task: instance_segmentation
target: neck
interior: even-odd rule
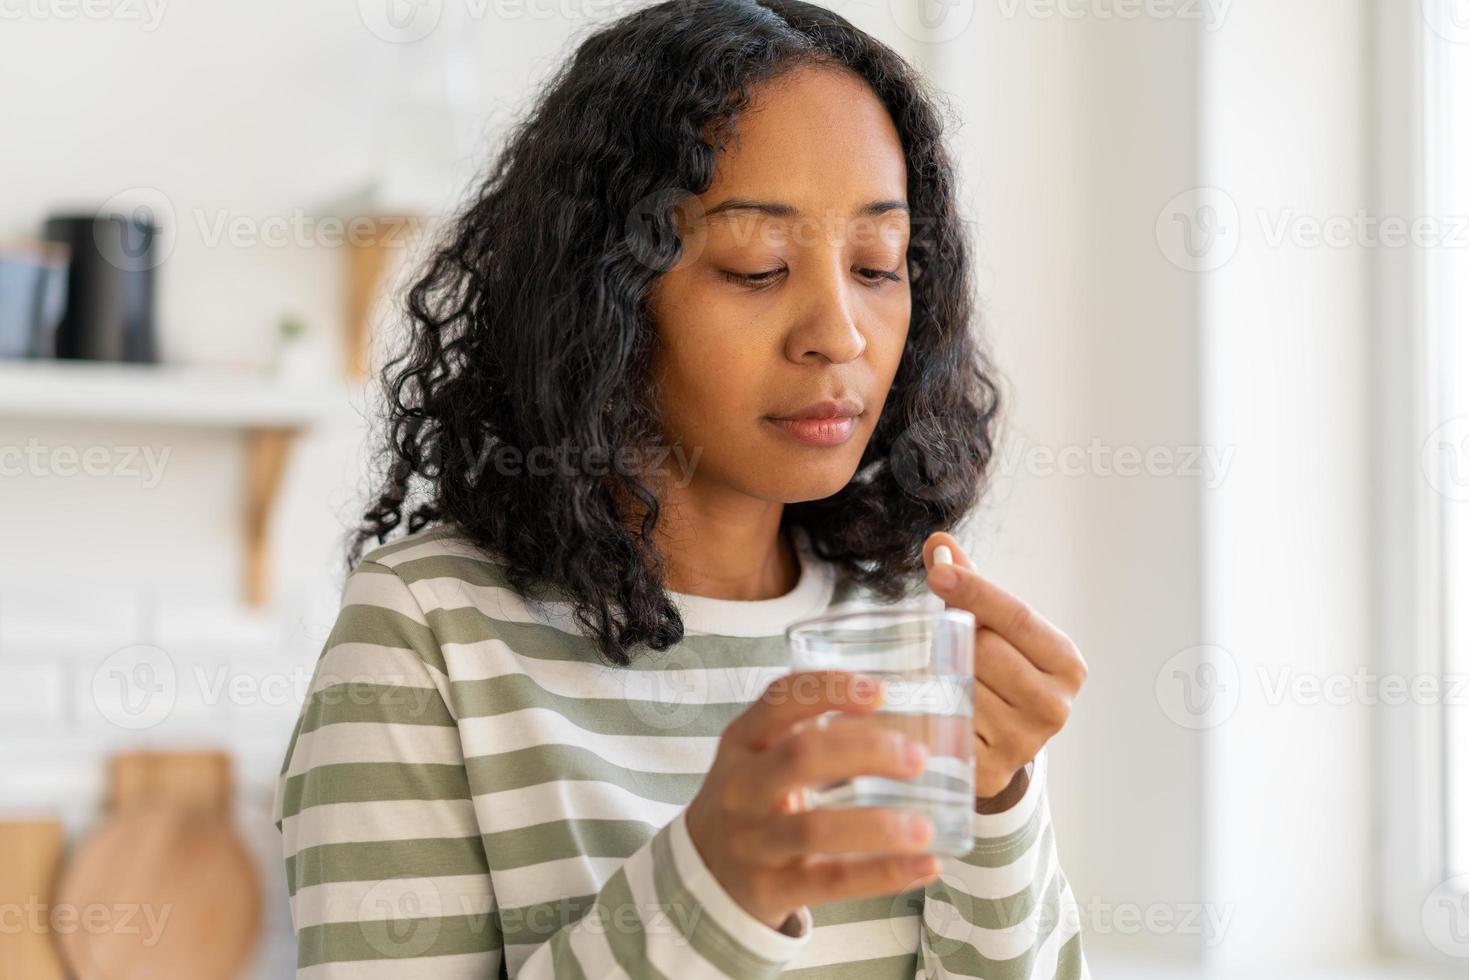
[[[694,493],[694,483],[684,488],[671,488],[663,499],[655,539],[664,563],[665,580],[670,591],[713,598],[737,600],[763,600],[785,595],[796,587],[801,571],[793,542],[780,531],[780,520],[785,505],[730,492],[720,494]]]

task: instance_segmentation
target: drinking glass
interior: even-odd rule
[[[908,781],[870,774],[803,789],[802,798],[806,809],[860,806],[891,806],[922,811],[933,822],[934,832],[929,851],[959,856],[972,850],[972,815],[974,811],[973,741],[973,643],[976,621],[971,613],[922,601],[881,605],[851,603],[832,607],[825,614],[793,623],[786,630],[792,672],[835,669],[874,675],[883,684],[884,698],[878,711],[851,722],[880,725],[926,745],[928,753],[924,770]],[[808,723],[823,728],[848,713],[831,709]]]

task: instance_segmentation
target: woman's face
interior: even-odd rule
[[[655,361],[659,409],[670,437],[694,463],[690,489],[733,491],[769,502],[791,503],[830,496],[850,482],[870,438],[897,369],[909,327],[907,175],[898,135],[888,113],[863,81],[849,73],[803,67],[758,90],[755,102],[739,121],[739,139],[719,156],[712,186],[683,210],[684,259],[658,281],[649,299],[661,343]]]

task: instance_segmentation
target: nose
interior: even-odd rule
[[[805,265],[807,274],[799,284],[800,310],[785,340],[786,357],[794,363],[807,363],[817,359],[841,364],[861,357],[867,347],[867,339],[854,312],[852,290],[859,287],[851,281],[845,267],[846,259],[838,253],[828,262]]]

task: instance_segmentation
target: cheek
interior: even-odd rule
[[[884,392],[896,376],[907,342],[909,333],[907,320],[895,318],[868,333],[868,347],[866,353],[873,374],[881,380]]]
[[[700,342],[685,342],[678,349],[667,353],[660,402],[672,435],[688,443],[715,446],[727,441],[719,436],[737,427],[753,413],[752,398],[756,385],[749,352]]]
[[[899,300],[895,303],[890,322],[892,326],[890,331],[886,331],[885,342],[888,346],[887,354],[890,362],[895,369],[905,347],[911,330],[911,294],[904,289]]]

